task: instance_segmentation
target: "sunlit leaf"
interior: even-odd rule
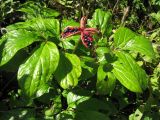
[[[56,69],[58,65],[59,57],[59,53],[57,48],[55,44],[51,42],[45,42],[47,43],[42,43],[40,47],[35,50],[31,56],[27,59],[25,63],[21,65],[18,71],[18,78],[19,84],[22,89],[25,93],[27,95],[31,97],[40,96],[45,93],[48,92],[49,88],[49,84],[47,83],[51,80],[50,78],[52,74]]]
[[[66,111],[68,110],[64,111],[63,111],[56,116],[56,120],[76,120],[74,119],[75,117],[75,112],[73,111],[68,111],[70,110]]]
[[[124,52],[116,52],[117,57],[117,61],[113,63],[113,72],[116,77],[120,82],[123,85],[131,91],[136,92],[142,92],[142,90],[146,89],[148,81],[147,75],[143,69],[139,66],[138,65],[132,57],[128,54]]]
[[[39,35],[40,36],[54,36],[52,35],[59,36],[60,34],[60,28],[59,21],[56,19],[47,18],[47,19],[40,18],[36,18],[25,22],[21,22],[11,25],[7,27],[7,31],[11,31],[17,29],[25,29],[31,31],[37,32]]]
[[[88,21],[88,24],[92,27],[97,28],[97,26],[99,30],[100,28],[100,30],[103,35],[107,35],[111,33],[111,29],[112,29],[110,22],[111,18],[111,13],[106,11],[102,11],[101,9],[96,9],[91,20]]]
[[[68,107],[72,108],[76,108],[77,105],[84,101],[89,100],[87,99],[91,98],[91,94],[92,95],[89,91],[81,89],[77,89],[75,90],[74,90],[68,93],[67,96],[67,101]]]
[[[110,64],[103,64],[99,66],[97,73],[97,81],[96,86],[98,93],[103,94],[107,94],[109,93],[114,89],[116,80],[115,76],[114,76],[112,72],[111,74],[112,66]]]
[[[64,89],[68,89],[74,87],[78,84],[78,78],[79,78],[81,74],[81,70],[80,61],[78,57],[74,54],[71,54],[67,53],[65,54],[60,54],[60,59],[58,67],[55,73],[55,77],[58,82],[59,82],[60,86]]]
[[[127,44],[124,48],[124,49],[133,50],[134,50],[140,53],[149,57],[153,59],[154,57],[155,59],[155,54],[151,43],[148,39],[142,36],[135,36],[137,37],[133,37],[135,38],[133,39],[127,43]]]
[[[123,50],[123,46],[124,48],[126,44],[136,36],[136,34],[134,32],[127,28],[121,27],[118,29],[117,29],[114,35],[114,43],[115,47],[122,48]]]
[[[114,36],[114,43],[115,47],[120,48],[118,49],[128,50],[132,50],[140,53],[147,56],[152,59],[155,58],[155,54],[151,43],[149,40],[150,39],[148,39],[143,36],[138,35],[129,29],[128,28],[120,27],[116,32]]]
[[[24,30],[13,30],[15,31],[11,31],[4,35],[3,41],[0,46],[1,51],[0,52],[1,59],[0,63],[0,67],[1,66],[7,63],[19,50],[26,47],[36,41],[39,41],[40,40],[37,35],[37,34]]]

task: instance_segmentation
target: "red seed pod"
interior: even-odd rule
[[[63,38],[67,38],[68,37],[76,34],[80,34],[81,30],[79,27],[75,27],[69,26],[68,27],[67,26],[61,34],[62,39]]]
[[[80,28],[84,29],[86,27],[87,17],[85,16],[83,16],[80,21]]]
[[[84,32],[81,34],[81,38],[83,45],[84,43],[84,46],[88,48],[88,47],[91,48],[92,47],[93,39],[89,32]]]

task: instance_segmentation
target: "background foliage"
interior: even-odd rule
[[[160,117],[160,80],[160,26],[160,4],[159,0],[87,0],[23,0],[0,0],[0,27],[1,31],[0,48],[0,108],[0,119],[6,120],[13,119],[33,119],[37,120],[41,119],[54,120],[113,120],[154,120]],[[68,26],[79,26],[80,18],[84,15],[88,17],[87,23],[87,27],[94,27],[101,31],[101,35],[94,35],[94,47],[91,49],[85,48],[79,40],[80,36],[74,36],[64,39],[61,38],[61,32]]]

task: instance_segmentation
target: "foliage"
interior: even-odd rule
[[[152,31],[147,33],[148,28],[142,23],[136,32],[137,27],[133,24],[140,24],[140,22],[136,23],[129,15],[127,20],[125,12],[120,21],[119,17],[122,15],[117,16],[122,6],[129,5],[128,1],[118,1],[114,2],[109,0],[108,6],[115,6],[112,10],[105,7],[106,1],[87,1],[87,6],[82,5],[86,2],[82,1],[77,5],[80,11],[75,10],[77,1],[58,0],[54,1],[36,2],[30,1],[23,3],[17,11],[22,12],[21,21],[18,21],[5,27],[5,33],[1,36],[0,43],[0,66],[2,77],[1,83],[2,87],[0,94],[2,100],[0,103],[0,119],[49,119],[64,120],[68,119],[73,120],[97,120],[126,119],[132,120],[149,119],[155,119],[160,117],[158,104],[160,99],[159,78],[160,80],[160,70],[159,37],[160,29],[156,23],[159,19],[159,11],[150,13],[149,18],[155,27]],[[87,27],[97,28],[102,33],[93,36],[94,40],[92,48],[85,48],[80,40],[79,34],[62,40],[61,33],[67,26],[79,26],[78,21],[83,14],[88,14]],[[141,9],[145,14],[147,10],[144,3],[138,0],[132,2],[137,6],[129,6],[136,9],[131,12],[133,16],[140,13],[136,12]],[[76,13],[75,16],[69,13],[65,14],[63,13],[69,9],[73,9],[72,13]],[[151,5],[155,6],[159,5],[157,1],[152,1]],[[98,9],[90,8],[94,2]],[[53,7],[54,9],[50,8],[54,4],[58,5]],[[88,12],[84,12],[88,6]],[[7,75],[5,79],[3,72]],[[154,43],[150,40],[154,39]],[[134,27],[134,30],[129,29]],[[61,6],[64,10],[60,9]]]
[[[15,9],[19,2],[18,1],[8,0],[1,0],[0,3],[0,14],[1,12],[0,18],[0,22],[4,22],[2,21],[7,18],[9,15],[10,14],[16,11],[15,10]]]

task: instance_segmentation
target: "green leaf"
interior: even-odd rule
[[[116,77],[120,82],[123,85],[131,91],[136,92],[142,92],[142,90],[146,89],[148,82],[147,74],[145,72],[135,61],[130,55],[124,52],[116,52],[117,60],[117,61],[113,63],[113,72]]]
[[[35,50],[31,56],[27,59],[25,63],[21,65],[18,71],[18,78],[19,84],[20,86],[27,96],[31,97],[40,96],[45,93],[48,92],[49,88],[48,82],[51,80],[50,78],[52,74],[56,69],[58,65],[59,57],[59,52],[55,44],[51,42],[44,42],[46,43],[42,43],[40,47]]]
[[[10,72],[17,72],[17,71],[19,67],[24,61],[28,56],[28,54],[25,50],[21,50],[17,52],[11,60],[2,66],[1,65],[0,69],[3,70]]]
[[[106,47],[98,47],[96,50],[97,58],[99,63],[101,64],[112,63],[113,62],[115,58],[114,59],[114,55],[110,49]]]
[[[37,17],[48,18],[52,18],[56,17],[60,15],[60,13],[50,8],[46,8],[46,6],[41,6],[43,5],[38,2],[28,1],[30,2],[27,2],[22,5],[21,4],[21,8],[17,10],[23,12],[24,12],[26,17],[28,18],[26,19],[32,19]]]
[[[57,17],[61,14],[60,13],[50,8],[44,8],[40,11],[42,12],[40,13],[43,18],[52,18]]]
[[[19,50],[26,47],[34,42],[39,40],[38,36],[35,33],[24,30],[13,30],[15,31],[11,31],[6,34],[2,37],[5,37],[1,39],[3,39],[3,41],[0,46],[0,57],[1,55],[0,66],[1,66],[7,63]]]
[[[79,35],[74,35],[76,36],[71,36],[67,38],[63,39],[59,45],[60,46],[64,48],[65,49],[69,49],[74,50],[76,45],[77,44],[78,44],[80,37]]]
[[[55,35],[59,35],[60,33],[60,28],[59,21],[56,19],[45,19],[37,18],[39,19],[35,19],[28,22],[28,24],[30,24],[31,29],[36,30],[34,31],[45,32],[47,31],[53,34],[54,32]]]
[[[80,79],[82,80],[86,80],[96,75],[97,70],[98,66],[98,64],[97,64],[95,59],[90,57],[81,56],[81,60],[82,72]]]
[[[60,34],[60,28],[59,21],[56,19],[47,18],[47,19],[40,18],[36,18],[25,22],[21,22],[11,25],[7,27],[7,31],[11,31],[17,29],[25,29],[30,31],[34,31],[38,33],[40,37],[41,36],[54,36],[52,35],[59,36]]]
[[[133,37],[135,38],[133,39],[128,42],[124,48],[125,49],[130,50],[134,50],[140,53],[149,57],[153,59],[154,57],[155,59],[155,54],[151,43],[148,39],[143,36],[135,36],[137,37]]]
[[[143,107],[139,107],[134,113],[129,116],[129,120],[142,120],[143,112],[144,112],[144,108]]]
[[[66,110],[64,111],[63,111],[56,116],[56,120],[76,120],[74,119],[75,117],[75,113],[76,112],[72,111],[67,110],[69,111]]]
[[[75,89],[77,90],[70,91],[67,95],[67,103],[69,108],[76,108],[76,106],[80,103],[89,99],[89,97],[90,99],[92,94],[88,91],[81,89]]]
[[[110,64],[103,64],[99,66],[97,73],[97,80],[96,87],[99,94],[107,94],[109,93],[114,89],[116,80],[115,76],[114,76],[112,72],[111,74],[112,66]]]
[[[78,84],[78,78],[79,78],[81,74],[81,70],[80,61],[78,57],[74,54],[64,53],[66,54],[60,54],[60,59],[58,67],[55,73],[55,77],[58,82],[59,82],[60,86],[64,89],[68,89],[74,87]]]
[[[151,13],[150,16],[156,20],[157,20],[158,23],[160,20],[160,11],[156,12],[158,13]]]
[[[106,47],[98,47],[96,50],[97,57],[98,61],[100,64],[97,71],[97,80],[96,87],[99,94],[107,94],[111,92],[114,88],[116,79],[115,78],[113,74],[111,72],[113,68],[112,67],[110,63],[112,63],[114,59],[114,57],[112,57],[110,49]]]
[[[102,11],[101,9],[96,9],[91,20],[88,20],[89,27],[90,26],[96,28],[98,27],[103,35],[107,35],[111,33],[112,28],[110,23],[111,19],[111,13],[106,11]]]
[[[111,107],[109,103],[105,101],[94,98],[89,98],[91,99],[85,99],[87,100],[81,99],[84,101],[82,102],[83,101],[79,102],[77,102],[79,101],[75,102],[79,104],[76,104],[76,109],[79,110],[83,110],[81,111],[85,110],[88,111],[86,110],[91,111],[89,110],[94,111],[98,111],[102,110],[106,112],[109,112],[110,111],[110,107]],[[112,105],[112,109],[114,110],[115,108],[113,107],[116,107]]]
[[[109,117],[104,114],[101,113],[97,111],[88,111],[84,110],[86,111],[78,111],[76,115],[76,118],[74,119],[79,120],[110,120]]]
[[[151,43],[148,39],[143,36],[137,35],[132,31],[130,29],[122,27],[120,27],[116,32],[114,35],[114,41],[115,47],[125,50],[132,50],[140,53],[147,56],[152,59],[155,58],[155,54]]]
[[[136,34],[134,32],[127,28],[121,27],[117,29],[114,35],[114,43],[115,47],[122,48],[123,50],[123,46],[124,48],[126,44],[136,36]]]

